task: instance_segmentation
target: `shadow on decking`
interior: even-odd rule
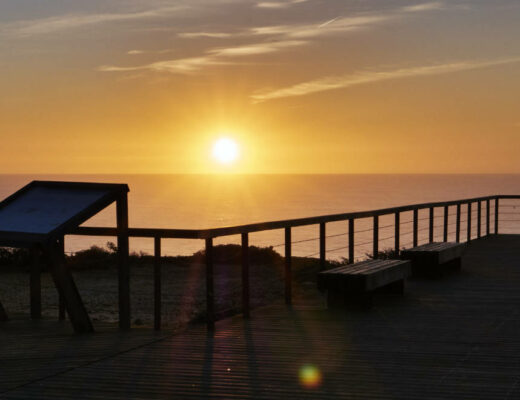
[[[312,300],[289,309],[282,305],[275,305],[254,311],[251,320],[245,320],[240,316],[220,321],[214,334],[209,334],[201,323],[175,335],[139,329],[126,333],[108,328],[90,336],[71,335],[68,325],[50,321],[16,320],[0,325],[0,397],[11,398],[232,398],[317,398],[436,399],[443,398],[500,399],[520,397],[520,236],[500,235],[472,242],[463,260],[463,272],[436,280],[415,280],[408,282],[406,296],[378,298],[371,312],[329,312],[323,309],[322,302]],[[304,386],[298,377],[303,366],[313,365],[321,374],[321,384],[316,387]]]

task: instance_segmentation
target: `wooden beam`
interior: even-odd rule
[[[292,259],[291,232],[291,228],[285,228],[285,303],[288,305],[292,304]]]
[[[467,242],[470,242],[471,240],[471,236],[472,220],[471,222],[472,214],[472,205],[470,201],[467,205]]]
[[[481,220],[482,214],[481,216],[482,210],[482,206],[480,201],[478,201],[477,204],[477,237],[480,238],[481,236]]]
[[[161,330],[162,320],[162,282],[161,259],[161,238],[157,236],[154,240],[154,330]]]
[[[250,292],[249,269],[249,238],[248,233],[243,233],[241,236],[241,240],[242,270],[242,309],[244,318],[250,318]]]
[[[7,321],[8,319],[7,313],[6,312],[1,302],[0,303],[0,322]]]
[[[434,207],[430,207],[429,210],[429,241],[431,244],[434,240]]]
[[[354,219],[349,219],[349,225],[348,231],[349,241],[348,250],[349,254],[348,259],[348,263],[350,264],[354,263],[355,254],[354,250],[355,236],[355,228]]]
[[[460,242],[461,224],[461,204],[457,204],[456,209],[456,242],[458,243]]]
[[[213,238],[209,238],[205,240],[206,275],[206,315],[207,328],[210,330],[214,330],[215,326],[215,321],[214,296],[214,271],[213,248]]]
[[[73,327],[76,333],[88,333],[94,331],[91,321],[70,272],[66,267],[63,261],[63,257],[61,253],[61,248],[58,243],[53,243],[45,250],[48,252],[50,260],[50,271],[56,287],[60,295],[64,300],[66,309]]]
[[[119,318],[119,329],[126,330],[130,329],[131,323],[130,298],[130,284],[129,255],[128,217],[128,205],[127,196],[126,193],[117,200],[116,205],[117,223],[118,269]]]
[[[326,225],[324,222],[319,224],[319,243],[320,265],[320,269],[323,270],[325,269],[326,257]]]
[[[495,200],[495,234],[498,234],[499,230],[499,200],[497,197]]]
[[[486,235],[490,235],[490,199],[486,200]]]
[[[418,245],[418,209],[414,209],[413,212],[413,247],[417,247]]]
[[[443,237],[443,241],[446,242],[448,241],[448,231],[449,223],[448,225],[449,219],[449,206],[445,206],[444,209],[444,224]]]
[[[41,249],[38,247],[34,247],[30,249],[31,255],[30,282],[30,311],[32,319],[41,319],[41,308],[42,310],[41,301]]]
[[[373,217],[373,258],[376,259],[378,258],[379,252],[379,215],[378,217],[377,215]]]
[[[394,236],[395,241],[394,250],[397,257],[399,255],[400,245],[400,213],[396,211],[395,216],[395,238]]]
[[[66,319],[66,311],[65,302],[62,296],[61,296],[58,291],[58,318],[61,322],[62,321]],[[64,237],[61,237],[58,243],[60,250],[60,254],[64,255],[63,256],[63,262],[65,262],[65,246]]]

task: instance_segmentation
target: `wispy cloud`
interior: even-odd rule
[[[178,36],[184,38],[198,38],[202,37],[213,38],[228,38],[233,36],[234,35],[230,33],[220,32],[188,32],[184,33],[179,33]]]
[[[367,71],[341,76],[331,76],[305,82],[291,86],[252,95],[251,98],[256,102],[261,102],[269,100],[289,97],[302,96],[325,91],[340,89],[346,89],[355,86],[391,80],[418,77],[445,74],[457,72],[492,67],[520,62],[520,57],[502,59],[487,61],[470,61],[449,63],[408,68],[380,71]]]
[[[286,1],[266,1],[258,2],[255,7],[262,8],[266,8],[279,9],[288,8],[296,4],[303,3],[307,1],[308,0],[290,0]]]
[[[405,12],[420,12],[429,11],[440,10],[445,8],[444,4],[441,2],[427,2],[429,3],[424,3],[415,5],[407,6],[406,6],[401,9]]]
[[[180,74],[188,74],[199,70],[204,67],[215,65],[227,64],[227,63],[212,56],[204,56],[198,57],[188,58],[160,61],[144,65],[124,67],[118,66],[102,66],[98,68],[99,71],[104,72],[122,72],[146,70],[160,72],[166,72]]]
[[[0,26],[0,31],[10,34],[14,36],[23,37],[46,34],[103,23],[163,17],[168,16],[184,7],[162,7],[138,12],[120,13],[92,14],[71,14],[53,17],[31,20],[25,20],[8,23]]]
[[[241,57],[275,52],[289,47],[300,46],[303,41],[284,41],[252,44],[241,46],[217,48],[208,50],[203,56],[197,57],[168,60],[155,62],[148,64],[136,66],[123,67],[119,66],[102,66],[97,69],[103,72],[119,72],[145,70],[183,74],[189,74],[209,66],[235,64],[228,58],[237,57]]]

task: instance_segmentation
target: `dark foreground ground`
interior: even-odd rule
[[[377,298],[373,311],[332,313],[324,310],[322,298],[313,296],[290,309],[280,304],[255,310],[248,322],[239,316],[217,322],[215,335],[208,334],[203,324],[195,325],[178,334],[155,333],[143,327],[124,334],[108,326],[100,326],[97,333],[83,336],[73,335],[67,323],[46,320],[32,322],[25,317],[0,324],[0,397],[8,399],[78,399],[85,398],[114,399],[189,398],[336,399],[520,399],[520,236],[497,236],[473,241],[463,260],[463,271],[434,281],[416,280],[408,282],[406,295],[401,298]],[[299,375],[306,370],[311,378],[306,386]]]

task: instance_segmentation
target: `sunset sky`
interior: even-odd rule
[[[219,171],[257,173],[520,173],[520,0],[451,0],[441,1],[397,0],[89,0],[17,0],[0,2],[0,172],[5,173],[200,173]],[[235,163],[218,166],[211,156],[212,144],[221,137],[230,137],[240,145],[240,157]]]

